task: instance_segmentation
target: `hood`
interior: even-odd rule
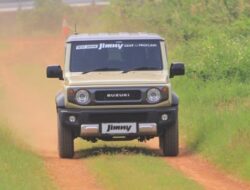
[[[120,71],[115,71],[110,72],[90,72],[85,74],[79,73],[69,73],[69,74],[65,76],[65,81],[66,85],[73,86],[87,86],[94,85],[92,86],[105,85],[143,85],[158,84],[162,84],[167,83],[168,73],[165,71],[132,71],[127,73],[123,73]]]

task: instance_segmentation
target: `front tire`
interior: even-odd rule
[[[72,130],[68,127],[62,126],[61,122],[58,116],[58,149],[60,158],[72,158],[74,155],[74,141],[73,134]]]
[[[159,144],[161,149],[162,149],[164,157],[165,156],[177,156],[179,152],[179,142],[178,125],[178,118],[177,116],[176,121],[173,125],[166,127],[166,128],[162,136],[159,137]]]

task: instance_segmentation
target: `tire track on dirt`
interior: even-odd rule
[[[250,190],[250,185],[246,182],[241,181],[221,171],[215,167],[215,166],[201,158],[200,156],[191,154],[186,151],[186,149],[181,147],[180,149],[180,153],[178,157],[171,157],[163,158],[168,164],[180,171],[193,180],[197,182],[202,185],[205,189],[210,190]],[[156,138],[146,143],[148,147],[153,148],[153,149],[158,148],[158,138]]]
[[[60,189],[65,190],[73,189],[74,190],[90,189],[97,190],[102,189],[97,184],[95,179],[85,166],[84,160],[73,160],[59,159],[57,155],[57,146],[56,113],[54,105],[43,101],[44,100],[39,93],[32,89],[27,87],[27,85],[16,77],[12,70],[12,65],[18,63],[18,53],[23,53],[23,51],[17,52],[16,50],[14,55],[9,52],[0,55],[1,60],[0,69],[0,77],[5,96],[5,102],[3,106],[7,118],[11,125],[13,133],[17,134],[17,137],[21,139],[44,159],[45,165],[51,177]]]

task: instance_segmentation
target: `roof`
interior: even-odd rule
[[[157,34],[147,33],[101,33],[97,34],[79,34],[70,36],[67,40],[68,43],[72,42],[81,41],[91,41],[116,40],[164,40],[164,38],[163,38]]]

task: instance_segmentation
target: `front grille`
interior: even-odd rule
[[[88,122],[95,123],[112,122],[145,122],[147,118],[147,113],[119,113],[105,114],[101,113],[103,114],[90,114],[88,120],[90,121]]]
[[[105,91],[99,91],[95,92],[95,97],[96,101],[103,101],[107,102],[112,101],[137,101],[141,99],[141,91],[137,90],[109,90]]]

